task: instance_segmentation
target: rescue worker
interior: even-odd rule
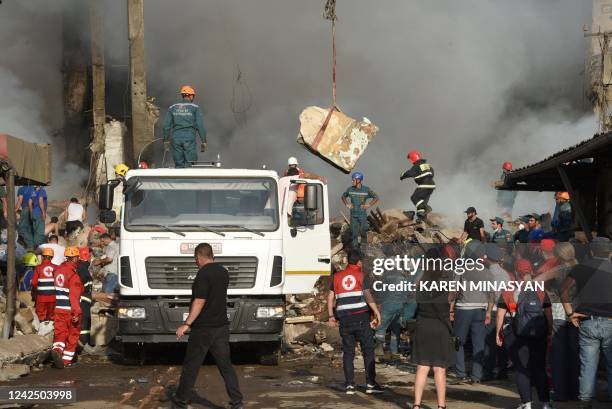
[[[504,216],[510,220],[517,193],[516,191],[501,190],[497,190],[497,203],[498,211]],[[504,181],[506,175],[512,171],[513,167],[511,162],[506,161],[502,164],[502,168],[501,181]]]
[[[352,173],[352,186],[345,191],[342,196],[342,201],[350,210],[350,222],[352,238],[352,245],[354,249],[359,249],[360,240],[367,243],[368,220],[367,222],[367,210],[380,201],[377,194],[368,187],[362,184],[364,177],[363,173],[358,172]],[[370,199],[368,204],[368,199]]]
[[[88,247],[79,248],[79,260],[77,266],[77,272],[83,285],[83,292],[80,298],[80,306],[82,314],[81,326],[79,342],[82,346],[89,344],[90,346],[91,318],[92,292],[92,287],[93,281],[89,270],[91,254]]]
[[[60,369],[74,365],[74,357],[79,338],[82,313],[80,306],[80,298],[83,291],[83,285],[76,270],[79,256],[79,249],[76,247],[67,247],[64,254],[66,261],[54,271],[54,281],[56,300],[54,315],[54,336],[51,353],[51,356],[55,367]]]
[[[41,264],[36,267],[34,271],[34,275],[32,281],[32,296],[35,301],[35,311],[38,318],[41,323],[47,321],[53,321],[53,316],[55,305],[54,270],[58,267],[51,262],[54,256],[54,250],[47,247],[42,249],[42,259]]]
[[[290,176],[290,169],[296,169],[300,178],[313,179],[319,180],[326,184],[327,180],[319,175],[309,172],[304,171],[303,169],[299,167],[299,163],[296,157],[288,157],[288,167],[283,176]],[[303,196],[303,187],[302,189],[302,198]]]
[[[26,252],[22,259],[22,266],[17,275],[18,290],[17,293],[17,300],[27,306],[33,306],[32,289],[32,282],[35,268],[38,264],[38,257],[32,252]]]
[[[498,216],[494,218],[490,219],[491,225],[493,232],[490,237],[490,242],[498,244],[502,247],[506,247],[510,243],[512,243],[511,233],[503,228],[504,220]]]
[[[196,132],[201,139],[200,152],[206,152],[207,148],[207,135],[201,111],[198,105],[194,104],[195,91],[191,86],[183,85],[180,90],[182,101],[169,107],[163,126],[163,131],[164,147],[167,152],[172,146],[172,154],[176,168],[184,168],[189,166],[198,159],[196,148]]]
[[[345,392],[350,395],[355,393],[354,368],[355,347],[358,341],[363,355],[366,380],[366,393],[371,394],[384,392],[376,382],[374,329],[380,325],[381,316],[371,292],[371,284],[366,275],[361,269],[362,265],[359,254],[355,251],[351,251],[348,255],[348,264],[346,269],[334,274],[328,295],[327,304],[329,319],[329,327],[335,327],[338,321],[340,326],[339,331],[342,339],[343,359],[343,365],[345,380]],[[374,322],[370,322],[370,311],[375,315]]]
[[[400,177],[400,181],[409,178],[414,178],[417,186],[411,197],[411,201],[415,205],[417,217],[419,220],[423,220],[428,213],[432,210],[428,203],[431,196],[435,188],[434,175],[434,169],[425,161],[427,160],[421,158],[421,154],[417,151],[410,151],[407,157],[414,165]]]
[[[573,228],[572,207],[570,203],[570,197],[568,192],[556,192],[555,199],[556,203],[553,216],[551,223],[552,229],[553,227],[554,237],[559,241],[568,241],[573,235]]]
[[[122,182],[126,181],[125,180],[125,176],[129,170],[129,168],[126,164],[122,163],[115,166],[115,177]]]

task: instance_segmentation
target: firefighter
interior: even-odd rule
[[[76,247],[67,247],[64,253],[66,261],[54,271],[54,280],[56,300],[54,315],[54,336],[51,353],[51,356],[55,367],[59,369],[74,365],[73,361],[80,334],[81,316],[80,298],[83,291],[83,285],[76,270],[79,256],[79,249]]]
[[[125,177],[128,171],[129,171],[129,167],[126,164],[122,163],[115,166],[115,177],[122,182],[125,181]]]
[[[77,272],[83,285],[83,292],[80,298],[80,306],[82,313],[81,329],[80,332],[79,342],[83,347],[87,344],[91,345],[90,341],[91,323],[92,288],[93,281],[89,271],[91,254],[88,247],[79,248],[79,260],[77,266]]]
[[[412,151],[406,156],[414,165],[400,177],[400,181],[409,178],[414,178],[417,186],[411,197],[411,201],[415,205],[417,217],[419,220],[423,220],[428,213],[432,210],[428,203],[431,196],[436,186],[433,178],[434,176],[434,169],[423,159],[418,151]]]
[[[350,220],[352,239],[352,245],[354,249],[359,249],[360,240],[364,243],[367,239],[368,224],[367,217],[367,210],[380,201],[377,194],[368,187],[362,184],[364,177],[363,173],[358,172],[352,173],[352,186],[345,191],[342,196],[342,201],[350,210]],[[368,203],[368,198],[371,201]]]
[[[54,250],[48,247],[42,248],[42,262],[35,269],[32,281],[32,297],[35,301],[35,311],[38,318],[41,323],[47,321],[53,321],[53,315],[55,307],[55,302],[54,271],[57,267],[52,261],[54,254]]]
[[[502,214],[503,218],[511,219],[514,205],[516,199],[517,193],[516,191],[504,190],[498,190],[497,193],[497,199],[496,199],[498,210]],[[502,168],[501,181],[503,182],[506,175],[512,171],[513,167],[511,162],[506,161],[502,164]]]
[[[199,106],[193,103],[195,95],[195,91],[191,86],[183,85],[180,90],[182,101],[169,107],[163,126],[163,131],[164,147],[167,152],[172,146],[172,154],[176,168],[184,168],[190,166],[191,163],[197,161],[196,140],[196,132],[201,139],[200,152],[206,152],[207,148],[207,136],[202,114]]]

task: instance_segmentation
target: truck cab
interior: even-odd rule
[[[127,349],[151,343],[177,343],[175,331],[187,316],[191,300],[191,287],[198,270],[194,260],[194,247],[205,241],[212,246],[216,262],[221,263],[229,272],[228,313],[231,343],[262,343],[258,349],[272,355],[279,349],[284,319],[284,294],[310,293],[319,277],[330,274],[330,246],[327,186],[317,180],[307,180],[296,177],[279,178],[276,172],[267,170],[227,169],[212,167],[194,167],[183,169],[141,169],[129,171],[122,183],[123,201],[120,213],[120,298],[118,312],[119,326],[118,337]],[[100,208],[108,213],[111,209],[113,184],[101,189]]]

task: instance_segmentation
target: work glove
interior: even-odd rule
[[[171,141],[169,140],[164,140],[164,151],[170,151],[171,145]]]
[[[200,153],[201,152],[206,152],[207,150],[207,144],[208,143],[205,142],[201,143]]]

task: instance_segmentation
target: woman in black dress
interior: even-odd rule
[[[446,409],[446,368],[455,364],[455,352],[451,332],[449,293],[445,291],[419,291],[417,293],[417,300],[418,306],[416,330],[413,345],[412,360],[417,366],[415,385],[415,397],[412,409],[421,409],[421,402],[429,371],[433,367],[437,397],[438,409]],[[446,273],[442,271],[429,271],[424,272],[423,276],[419,282],[427,283],[427,287],[431,287],[429,283],[436,281],[440,282],[448,279]],[[431,249],[426,252],[426,259],[437,259],[441,258],[439,250]]]

